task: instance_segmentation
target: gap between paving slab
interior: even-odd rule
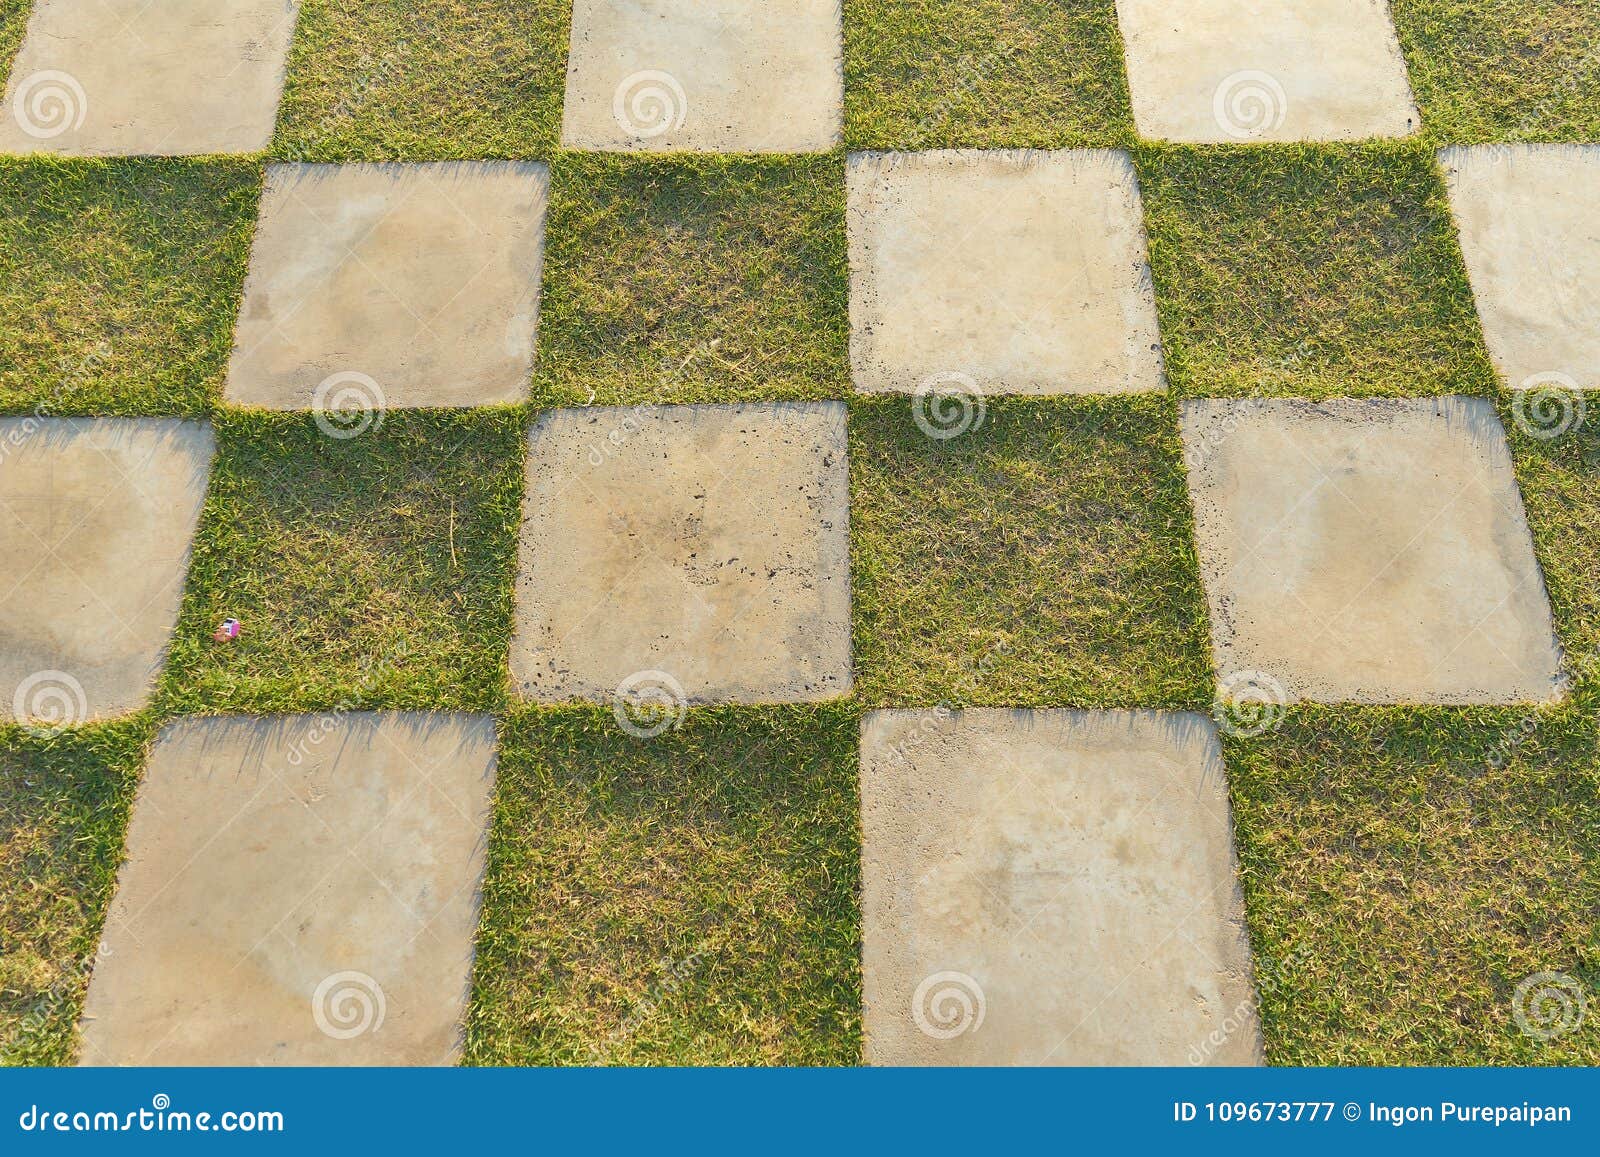
[[[1333,141],[1409,135],[1421,122],[1386,0],[1185,0],[1117,0],[1136,125],[1145,138],[1201,143],[1316,140]]]
[[[1600,145],[1498,145],[1448,149],[1439,153],[1487,346],[1507,384],[1513,388],[1600,389]]]
[[[1253,695],[1332,702],[1477,704],[1547,702],[1560,697],[1560,657],[1547,598],[1502,427],[1491,403],[1479,397],[1343,399],[1317,403],[1295,399],[1195,400],[1182,403],[1181,422],[1216,664],[1225,690],[1247,683]]]
[[[863,935],[865,1054],[872,1065],[1025,1065],[1252,1064],[1261,1056],[1221,752],[1211,720],[1189,712],[941,709],[870,712],[862,721]]]
[[[206,423],[159,419],[44,419],[31,417],[0,420],[0,718],[44,725],[81,723],[138,709],[146,703],[161,666],[179,610],[192,540],[204,500],[215,442]]]
[[[253,153],[266,148],[271,138],[299,4],[288,0],[35,0],[24,41],[12,68],[0,121],[0,153],[59,153],[75,155],[193,155]]]
[[[533,360],[549,171],[543,163],[428,163],[424,164],[276,165],[269,168],[227,377],[226,396],[232,402],[278,409],[382,409],[386,407],[465,407],[519,402],[527,396]]]
[[[848,167],[848,218],[851,279],[851,360],[855,386],[862,391],[913,391],[921,387],[1011,394],[1121,393],[1164,389],[1159,333],[1136,177],[1126,154],[1105,151],[953,150],[916,154],[852,154]]]
[[[561,143],[575,149],[758,153],[823,152],[835,147],[841,137],[843,89],[841,6],[837,0],[707,0],[691,5],[668,0],[575,0]]]
[[[543,415],[530,438],[511,669],[519,694],[540,701],[611,700],[621,687],[652,688],[672,702],[807,702],[849,694],[851,683],[847,449],[845,407],[838,403],[559,409]]]
[[[469,982],[496,760],[494,720],[486,716],[361,714],[181,720],[167,726],[156,743],[129,822],[127,848],[84,1010],[80,1063],[162,1065],[438,1065],[456,1059]]]

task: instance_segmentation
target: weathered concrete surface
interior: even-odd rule
[[[0,421],[0,718],[74,724],[142,707],[159,672],[181,600],[191,542],[204,499],[215,442],[208,424],[165,420],[79,420],[23,418]]]
[[[1355,702],[1500,703],[1550,700],[1556,696],[1559,655],[1546,596],[1500,421],[1486,399],[1453,397],[1438,399],[1346,399],[1317,404],[1291,399],[1188,401],[1182,405],[1182,423],[1216,663],[1223,680],[1238,672],[1262,672],[1278,682],[1288,697]]]
[[[778,702],[819,700],[849,693],[851,683],[848,509],[845,410],[839,403],[607,408],[550,411],[531,436],[510,669],[522,694],[536,700],[611,699],[625,677],[659,671],[677,683],[687,701]]]
[[[470,972],[495,761],[494,724],[488,716],[353,714],[344,716],[183,720],[165,728],[152,754],[129,827],[127,849],[87,999],[80,1062],[87,1064],[218,1065],[425,1065],[449,1063],[456,1055]]]
[[[1408,135],[1421,125],[1386,0],[1185,0],[1116,0],[1123,34],[1135,121],[1142,137],[1194,142],[1337,140]]]
[[[52,152],[81,155],[186,155],[253,152],[266,148],[272,133],[299,3],[288,0],[35,0],[25,39],[11,71],[0,126],[0,153]]]
[[[1210,719],[1187,713],[936,709],[869,713],[862,724],[863,911],[866,1059],[872,1064],[1023,1065],[1250,1064],[1260,1060],[1249,961],[1219,746]]]
[[[913,390],[932,378],[955,384],[967,379],[982,391],[1020,394],[1111,393],[1163,389],[1160,341],[1136,180],[1125,154],[1095,151],[954,151],[915,154],[856,154],[848,162],[848,215],[851,274],[851,356],[855,384],[860,391]]]
[[[1515,145],[1447,149],[1441,155],[1467,266],[1489,350],[1510,387],[1554,382],[1589,389],[1600,388],[1600,145]]]
[[[331,406],[338,389],[324,389],[325,404],[318,405],[318,388],[334,374],[365,375],[348,379],[354,397],[373,395],[388,407],[428,406],[459,407],[520,401],[526,396],[533,358],[548,174],[543,164],[492,163],[288,165],[269,168],[228,377],[226,396],[239,403],[283,409]]]
[[[830,150],[840,138],[842,118],[842,50],[839,0],[705,0],[691,5],[674,0],[575,0],[563,120],[563,145],[580,149],[723,152],[812,152]]]

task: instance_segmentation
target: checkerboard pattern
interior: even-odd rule
[[[1526,123],[1456,135],[1409,4],[1344,0],[968,4],[989,47],[919,68],[896,63],[919,20],[894,0],[598,0],[529,4],[553,50],[513,83],[490,67],[496,14],[429,2],[395,32],[371,5],[282,0],[35,2],[15,40],[0,119],[0,268],[18,272],[0,352],[0,706],[8,773],[8,888],[56,880],[77,911],[54,936],[12,930],[33,962],[5,1042],[20,1060],[180,1064],[649,1063],[700,1060],[907,1064],[1236,1064],[1305,1056],[1285,1008],[1338,963],[1316,929],[1287,938],[1273,917],[1287,880],[1251,779],[1280,733],[1395,713],[1509,721],[1498,767],[1551,712],[1587,720],[1586,620],[1528,485],[1553,452],[1581,444],[1600,371],[1600,143]],[[58,814],[84,758],[113,779],[92,818]],[[1548,109],[1600,94],[1600,68],[1583,56],[1549,85]],[[470,111],[510,100],[538,114],[497,136]],[[1061,79],[1050,54],[1063,36],[1107,64]],[[24,849],[29,824],[58,824],[66,867]],[[451,73],[476,96],[406,100]],[[1407,376],[1419,348],[1435,376]]]

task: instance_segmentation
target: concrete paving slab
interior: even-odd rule
[[[173,420],[79,420],[26,418],[0,420],[0,718],[43,726],[80,723],[136,710],[146,702],[160,669],[180,605],[191,543],[205,495],[215,440],[208,424]]]
[[[1212,721],[1190,713],[985,709],[939,710],[870,712],[862,723],[863,917],[865,1050],[867,1062],[882,1065],[1123,1065],[1248,1064],[1260,1062],[1249,957],[1220,750]]]
[[[578,0],[574,3],[562,135],[564,146],[577,149],[719,152],[732,153],[828,151],[839,141],[842,121],[842,16],[838,0],[704,0],[690,5],[674,0]]]
[[[543,163],[284,165],[269,168],[228,375],[226,396],[234,402],[277,409],[317,408],[458,407],[516,402],[526,397],[533,359],[548,173]]]
[[[290,0],[35,0],[25,37],[10,74],[4,109],[0,111],[0,153],[57,153],[77,155],[195,155],[257,152],[270,142],[299,4]]]
[[[1117,0],[1136,124],[1143,137],[1188,142],[1233,143],[1251,141],[1338,140],[1403,136],[1416,131],[1421,122],[1386,0],[1193,0],[1177,5],[1168,0]]]
[[[851,687],[848,504],[845,408],[838,403],[608,408],[551,411],[532,430],[510,669],[522,695],[536,700],[613,700],[624,683],[673,703],[815,701],[847,694]]]
[[[915,154],[853,154],[848,165],[848,219],[851,274],[851,357],[855,385],[861,391],[914,391],[925,383],[964,383],[969,391],[1022,394],[1117,393],[1163,389],[1160,340],[1136,178],[1127,155],[1104,151],[954,150]]]
[[[1216,665],[1224,681],[1249,672],[1279,700],[1475,704],[1553,700],[1558,694],[1559,655],[1550,610],[1502,428],[1490,401],[1449,396],[1437,399],[1344,399],[1315,404],[1295,399],[1201,400],[1183,402],[1181,418]]]
[[[80,1061],[85,1064],[222,1065],[438,1065],[455,1059],[468,988],[496,756],[494,722],[485,716],[337,713],[323,717],[184,719],[166,727],[156,744],[130,820],[126,854],[85,1006]]]
[[[1445,149],[1440,156],[1486,341],[1495,362],[1511,388],[1557,383],[1580,389],[1600,389],[1600,145],[1513,145]]]

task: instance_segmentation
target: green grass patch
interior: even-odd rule
[[[30,11],[32,7],[32,0],[0,0],[0,92],[5,89],[13,62],[23,40]]]
[[[845,0],[845,139],[850,149],[900,149],[1107,146],[1130,143],[1134,130],[1122,55],[1122,42],[1113,0]]]
[[[1600,20],[1593,0],[1392,0],[1392,13],[1428,137],[1441,143],[1473,143],[1499,141],[1600,141]]]
[[[124,832],[150,728],[148,720],[138,716],[127,721],[34,738],[14,727],[0,726],[0,878],[6,882],[0,889],[0,1065],[71,1065],[77,1050],[76,1030],[123,847]]]
[[[841,397],[848,393],[848,262],[845,237],[843,161],[837,156],[764,158],[708,157],[671,158],[562,154],[553,165],[540,316],[536,400],[558,405],[713,402]]]
[[[910,398],[861,399],[852,408],[850,434],[856,693],[869,706],[974,705],[1206,705],[1212,699],[1206,611],[1198,573],[1174,407],[1164,396],[1084,399],[990,399],[982,426],[950,440],[929,439],[915,423]]]
[[[308,161],[451,160],[544,158],[557,147],[564,89],[571,3],[561,0],[303,0],[272,148],[276,156]]]
[[[1492,394],[1497,384],[1483,341],[1441,178],[1429,148],[1410,142],[1338,147],[1144,147],[1136,152],[1169,379],[1179,396],[1289,395],[1316,398],[1344,395],[1417,396],[1444,393]]]
[[[8,319],[0,331],[0,411],[63,414],[190,415],[204,412],[221,389],[256,215],[260,173],[254,161],[157,159],[71,160],[40,158],[0,159],[0,315]]]
[[[1586,418],[1553,438],[1533,436],[1519,425],[1517,395],[1508,395],[1502,399],[1502,417],[1514,455],[1518,479],[1570,675],[1580,675],[1588,664],[1600,663],[1600,590],[1594,578],[1600,574],[1600,433],[1600,406],[1590,394]],[[1575,684],[1576,695],[1600,715],[1600,666],[1595,666],[1590,681]],[[1539,430],[1536,413],[1522,411],[1528,430]]]
[[[1592,1015],[1600,990],[1600,776],[1593,720],[1574,710],[1300,708],[1291,712],[1278,730],[1254,740],[1227,742],[1229,772],[1268,1061],[1288,1065],[1600,1064],[1600,1026]],[[1576,1032],[1547,1041],[1521,1031],[1514,1013],[1517,985],[1540,971],[1567,974],[1586,991],[1591,1014]]]
[[[468,412],[391,411],[382,426],[350,439],[330,438],[304,415],[242,414],[219,418],[219,448],[195,546],[174,646],[167,663],[161,704],[166,712],[284,712],[338,707],[491,710],[503,703],[524,453],[524,416],[519,409]],[[242,622],[242,638],[230,643],[213,642],[212,633],[226,616]]]
[[[468,1064],[741,1064],[834,1065],[859,1063],[859,983],[857,718],[848,704],[814,707],[691,710],[681,728],[644,741],[621,731],[609,708],[524,708],[504,724],[466,1048]]]

